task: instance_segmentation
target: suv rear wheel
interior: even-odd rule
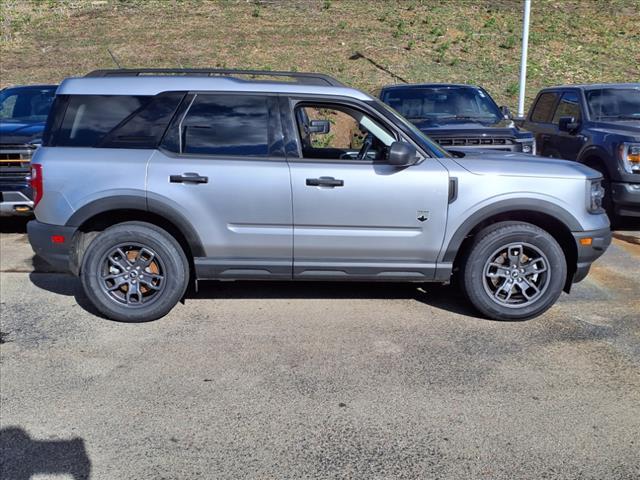
[[[188,262],[182,249],[176,240],[164,230],[151,224],[140,222],[125,222],[111,227],[98,234],[88,247],[84,255],[80,276],[85,293],[90,301],[102,314],[111,319],[128,322],[141,322],[155,320],[167,314],[184,295],[188,283],[189,273]]]
[[[524,320],[541,314],[552,306],[561,294],[567,273],[565,256],[560,246],[550,234],[535,225],[525,223],[503,222],[489,226],[477,234],[461,267],[462,287],[470,301],[480,312],[490,318],[498,320]]]

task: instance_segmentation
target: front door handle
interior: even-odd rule
[[[344,186],[344,181],[340,179],[336,179],[333,177],[321,177],[317,178],[306,178],[306,186],[315,186],[336,187],[340,187]]]
[[[192,172],[188,172],[181,175],[170,175],[169,179],[170,183],[208,183],[208,176],[202,176],[197,173]]]

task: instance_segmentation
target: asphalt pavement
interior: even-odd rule
[[[453,287],[425,285],[282,283],[210,283],[160,321],[142,324],[115,323],[95,315],[75,278],[59,274],[35,272],[31,250],[19,223],[3,223],[0,239],[0,462],[2,479],[54,478],[99,479],[291,479],[314,478],[391,479],[640,479],[640,246],[632,240],[640,237],[632,228],[620,233],[588,278],[542,317],[524,322],[497,322],[480,319]]]

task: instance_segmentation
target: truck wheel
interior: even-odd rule
[[[543,313],[553,305],[561,294],[567,275],[566,260],[562,249],[553,237],[541,228],[528,223],[502,222],[487,227],[476,235],[469,251],[461,266],[461,283],[464,291],[471,303],[483,314],[492,319],[499,320],[522,320],[535,317]]]
[[[164,230],[151,224],[140,222],[126,222],[111,227],[98,234],[87,248],[83,258],[80,275],[85,294],[98,311],[110,319],[126,322],[143,322],[157,319],[167,314],[184,295],[189,280],[189,267],[184,252],[176,240]]]

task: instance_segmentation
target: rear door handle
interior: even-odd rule
[[[170,175],[169,179],[170,183],[208,183],[208,176],[202,176],[197,173],[191,172],[187,172],[180,175]]]
[[[336,179],[333,177],[321,177],[317,178],[306,178],[306,186],[317,186],[336,187],[340,187],[344,186],[344,181],[340,179]]]

